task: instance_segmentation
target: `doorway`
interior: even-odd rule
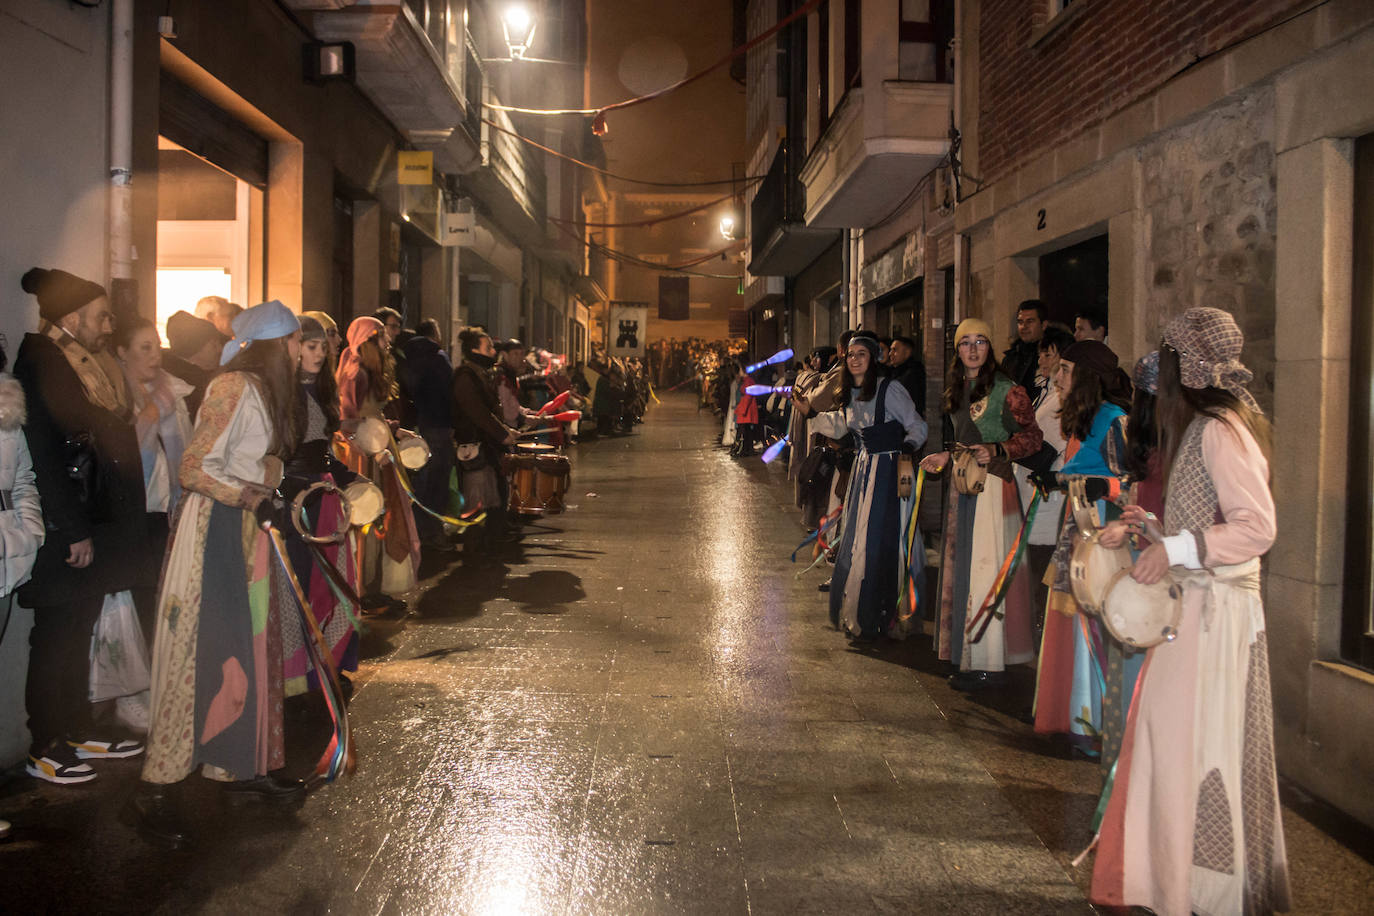
[[[1086,309],[1096,311],[1108,318],[1108,236],[1104,234],[1044,255],[1039,258],[1039,298],[1046,303],[1051,321],[1061,322],[1072,330],[1075,315]]]

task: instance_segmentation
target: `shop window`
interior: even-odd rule
[[[1341,653],[1346,661],[1374,670],[1374,486],[1374,357],[1374,257],[1370,257],[1374,249],[1374,135],[1367,135],[1356,140],[1355,157],[1355,181],[1354,272],[1351,361],[1351,420],[1348,506],[1350,514],[1347,521],[1345,591],[1343,606]]]

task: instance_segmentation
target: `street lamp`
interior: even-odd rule
[[[503,34],[512,60],[520,60],[528,50],[534,37],[536,22],[528,8],[522,4],[513,4],[507,7],[502,17]]]
[[[736,221],[733,215],[727,214],[720,219],[719,226],[719,230],[723,238],[728,241],[733,241],[736,237],[735,235]]]

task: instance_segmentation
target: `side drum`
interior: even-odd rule
[[[510,498],[509,507],[510,511],[527,515],[535,515],[542,514],[543,508],[538,499],[537,490],[537,458],[532,455],[517,454],[509,456],[509,482]]]
[[[542,455],[535,458],[536,470],[536,496],[538,503],[546,514],[559,514],[565,509],[565,495],[570,483],[571,465],[570,460],[564,455]]]

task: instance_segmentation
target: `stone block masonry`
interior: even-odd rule
[[[1169,319],[1191,306],[1216,307],[1234,313],[1246,336],[1244,360],[1255,374],[1254,393],[1266,411],[1272,410],[1274,385],[1275,265],[1277,206],[1274,136],[1274,92],[1264,85],[1182,126],[1159,135],[1141,147],[1141,203],[1145,220],[1145,340],[1157,341]]]

